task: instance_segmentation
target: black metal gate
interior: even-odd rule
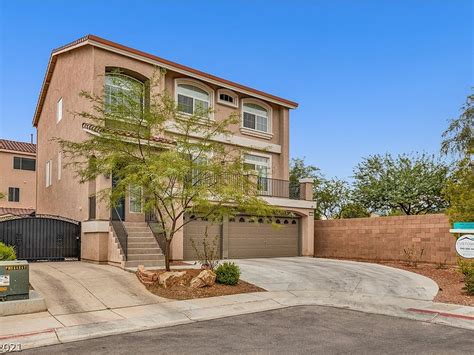
[[[0,220],[0,242],[14,246],[17,255],[17,259],[36,260],[63,260],[67,258],[76,259],[80,259],[80,239],[81,231],[79,222],[56,216],[42,215],[30,216],[15,217],[4,220]]]

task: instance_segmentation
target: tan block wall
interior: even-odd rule
[[[373,261],[406,260],[404,249],[414,247],[419,251],[424,248],[424,253],[420,261],[431,263],[443,263],[456,264],[455,239],[449,232],[450,226],[447,216],[441,214],[434,214],[430,215],[386,217],[346,219],[338,220],[315,220],[314,225],[314,257],[358,259]]]
[[[36,209],[36,175],[35,171],[18,170],[13,168],[13,161],[14,157],[23,157],[31,159],[35,159],[35,155],[27,154],[23,154],[19,152],[1,152],[0,153],[0,192],[5,193],[5,198],[0,201],[0,207],[13,208],[27,208]],[[12,202],[8,201],[8,195],[9,187],[16,187],[20,189],[20,198],[19,202]]]

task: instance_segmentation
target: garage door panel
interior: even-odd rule
[[[217,235],[217,255],[220,256],[221,244],[221,225],[213,224],[207,221],[204,221],[197,219],[185,225],[183,233],[184,237],[183,244],[183,256],[185,260],[196,260],[197,256],[195,251],[192,245],[192,239],[198,248],[202,250],[202,244],[205,238],[206,225],[208,229],[208,235],[207,239],[208,243],[212,244]]]
[[[269,223],[250,223],[246,217],[242,223],[238,217],[234,222],[229,222],[229,258],[250,258],[267,257],[294,256],[298,256],[299,220],[296,218],[279,218],[280,226],[276,227]]]

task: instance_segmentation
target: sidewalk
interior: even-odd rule
[[[294,306],[307,305],[327,306],[405,318],[474,330],[474,307],[468,307],[393,297],[376,297],[372,295],[350,295],[338,292],[298,291],[278,291],[274,292],[263,292],[179,301],[168,302],[70,314],[66,317],[54,316],[48,312],[26,315],[2,317],[0,324],[0,343],[19,343],[23,349],[119,334],[201,321]]]

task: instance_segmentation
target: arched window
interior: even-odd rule
[[[134,116],[134,114],[143,112],[144,102],[144,83],[136,79],[124,74],[110,72],[112,73],[106,73],[105,78],[105,107],[107,111],[126,117],[127,116]]]
[[[266,133],[271,133],[271,108],[264,104],[260,104],[258,101],[252,100],[245,100],[242,105],[242,125],[244,128]]]
[[[198,114],[209,116],[209,109],[212,108],[212,90],[203,84],[191,80],[183,79],[178,79],[176,82],[176,101],[180,112],[191,115]]]
[[[232,107],[238,108],[238,97],[235,93],[230,90],[224,89],[219,89],[217,92],[217,101],[218,103]]]

